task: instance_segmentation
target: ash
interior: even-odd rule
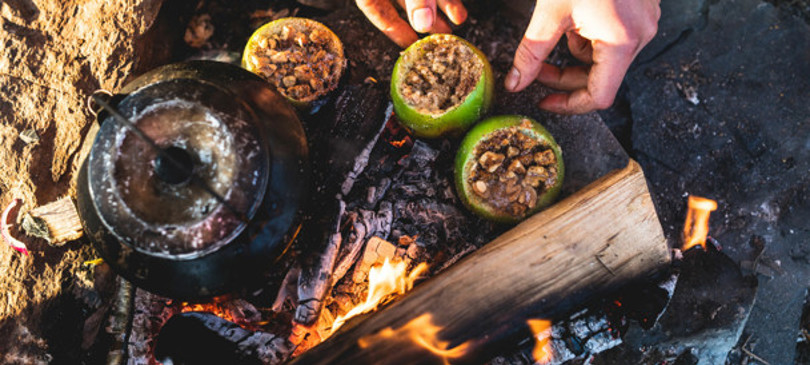
[[[500,233],[500,229],[494,225],[470,214],[463,209],[455,194],[452,173],[452,148],[449,142],[445,141],[434,147],[423,141],[416,140],[406,155],[401,149],[392,149],[390,143],[379,144],[372,153],[368,168],[355,189],[358,193],[357,200],[350,199],[347,210],[361,213],[369,209],[376,210],[378,215],[392,215],[391,230],[381,237],[395,243],[411,241],[425,250],[424,261],[429,257],[435,273],[439,271],[436,266],[444,267],[482,246]],[[395,136],[389,135],[381,139],[391,141]],[[396,127],[385,130],[390,131]]]

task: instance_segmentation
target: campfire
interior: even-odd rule
[[[622,356],[626,350],[649,361],[674,362],[695,348],[708,353],[713,344],[694,329],[746,321],[749,309],[721,305],[710,295],[725,295],[742,304],[751,296],[751,287],[712,294],[705,280],[746,281],[724,252],[710,224],[711,213],[726,209],[716,201],[690,194],[684,201],[682,236],[668,239],[659,217],[661,206],[656,205],[642,166],[626,152],[598,116],[550,116],[536,110],[531,100],[544,89],[506,97],[492,85],[506,73],[496,55],[503,45],[472,31],[428,37],[401,55],[402,64],[381,57],[351,30],[360,21],[355,12],[251,13],[253,34],[229,34],[247,45],[241,58],[212,48],[211,16],[191,18],[186,43],[195,58],[161,66],[130,80],[112,93],[101,90],[88,96],[89,112],[98,119],[77,167],[76,198],[68,196],[34,208],[15,199],[2,210],[2,237],[22,257],[36,256],[42,245],[26,245],[23,234],[40,237],[57,246],[80,239],[98,253],[84,263],[88,270],[110,271],[114,281],[95,320],[97,333],[86,345],[110,363],[151,364],[240,363],[286,364],[483,363],[499,365],[592,363],[597,356]],[[573,62],[561,43],[548,62]],[[358,60],[373,58],[375,71]],[[749,265],[756,271],[759,257]]]

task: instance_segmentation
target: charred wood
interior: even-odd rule
[[[119,276],[116,277],[117,288],[114,299],[113,305],[106,330],[114,339],[107,357],[107,364],[116,365],[124,364],[127,360],[128,352],[128,345],[130,329],[133,313],[133,302],[134,288],[130,282]]]
[[[359,221],[360,216],[355,213],[352,213],[353,218],[351,219],[353,232],[349,235],[350,241],[348,245],[344,248],[345,254],[342,256],[333,273],[332,280],[332,284],[343,278],[343,277],[354,264],[358,257],[363,247],[367,234],[367,230],[365,222]]]
[[[277,313],[282,311],[287,303],[297,303],[297,289],[301,268],[296,266],[290,269],[285,276],[279,289],[279,291],[271,307],[272,310]]]
[[[134,365],[150,365],[154,364],[153,353],[155,342],[155,338],[164,324],[170,317],[179,312],[179,308],[172,305],[169,299],[156,295],[141,289],[135,289],[134,294],[132,320],[131,328],[127,343],[128,355],[127,364]]]
[[[286,360],[293,351],[293,346],[287,339],[270,333],[258,331],[253,332],[240,327],[236,324],[209,313],[197,312],[189,312],[173,316],[162,328],[155,348],[155,358],[164,363],[176,365],[185,364],[279,364]]]
[[[333,228],[324,232],[331,232],[323,250],[311,253],[310,261],[304,263],[298,282],[298,305],[296,309],[294,320],[298,323],[305,325],[309,325],[315,322],[320,314],[324,298],[332,285],[332,275],[342,240],[340,232],[340,219],[343,215],[345,204],[339,200],[338,213],[335,217],[336,223]]]
[[[316,197],[314,202],[316,207],[323,197],[333,197],[339,194],[344,195],[349,193],[357,177],[367,166],[370,154],[392,112],[392,104],[388,101],[387,88],[379,84],[350,85],[338,96],[334,105],[308,117],[303,120],[308,136],[314,171]]]
[[[303,254],[302,268],[298,283],[298,307],[295,314],[295,322],[305,325],[312,325],[319,317],[326,294],[332,287],[335,266],[342,244],[341,223],[346,208],[341,196],[350,192],[357,178],[367,166],[370,154],[391,114],[392,108],[383,85],[367,84],[347,87],[336,100],[333,110],[327,109],[309,117],[305,122],[309,134],[315,172],[315,193],[309,205],[309,220],[299,241],[299,249]],[[332,115],[330,124],[323,125],[325,115]],[[340,269],[348,269],[345,263]],[[353,240],[352,244],[361,244]]]

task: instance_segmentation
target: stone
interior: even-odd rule
[[[737,262],[754,262],[760,251],[749,244],[753,236],[763,236],[767,248],[759,262],[781,262],[781,270],[774,270],[773,279],[761,275],[758,296],[743,336],[751,335],[749,346],[757,343],[755,354],[773,364],[792,364],[807,279],[810,272],[800,246],[810,238],[805,226],[810,216],[810,202],[805,198],[810,190],[810,146],[810,127],[806,117],[810,112],[806,97],[810,82],[810,64],[804,51],[810,47],[810,29],[806,23],[769,3],[756,0],[715,1],[663,1],[659,35],[642,53],[626,77],[624,97],[631,135],[627,149],[643,165],[666,234],[678,241],[686,210],[686,193],[717,199],[720,207],[712,216],[710,234],[723,244],[725,253]]]
[[[0,165],[0,207],[17,197],[24,201],[20,216],[33,207],[50,202],[61,196],[75,194],[71,182],[84,156],[79,152],[84,136],[93,122],[93,116],[86,109],[88,95],[98,89],[116,91],[132,76],[169,59],[169,47],[172,37],[154,31],[163,0],[13,0],[0,3],[0,43],[3,49],[0,59]],[[88,245],[74,244],[59,249],[48,247],[44,240],[29,238],[18,232],[15,236],[25,241],[31,251],[31,256],[22,256],[5,245],[0,245],[0,265],[4,274],[0,282],[0,355],[0,363],[49,361],[79,364],[81,354],[81,329],[86,316],[98,309],[98,293],[93,286],[93,271],[83,268],[82,263],[95,257]],[[22,132],[38,136],[39,142],[28,144],[20,138]],[[15,349],[4,349],[9,344],[15,344]]]

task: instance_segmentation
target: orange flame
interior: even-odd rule
[[[216,301],[212,302],[206,303],[193,303],[183,302],[182,307],[180,311],[181,313],[192,312],[207,312],[229,321],[234,322],[234,318],[230,312],[228,311]]]
[[[709,219],[711,212],[717,210],[717,202],[710,199],[694,196],[689,196],[688,203],[688,210],[683,232],[684,242],[682,250],[684,252],[697,245],[701,245],[705,251],[706,248],[705,244],[709,228]]]
[[[532,353],[536,363],[543,364],[549,363],[553,358],[553,353],[551,345],[551,321],[542,319],[528,319],[527,323],[536,340],[536,343]]]
[[[410,321],[401,327],[395,330],[389,327],[385,328],[376,334],[363,337],[358,340],[358,345],[362,348],[366,348],[384,342],[391,340],[409,340],[439,357],[443,360],[445,364],[449,364],[448,360],[462,357],[467,351],[470,345],[470,340],[452,348],[448,348],[450,342],[439,340],[437,334],[442,328],[434,324],[431,314],[426,313]]]
[[[353,308],[344,315],[341,315],[336,318],[332,326],[331,333],[333,333],[345,323],[349,319],[355,316],[375,310],[379,306],[390,300],[394,294],[403,294],[413,288],[413,284],[417,279],[428,267],[426,263],[420,263],[408,274],[408,263],[404,261],[398,260],[392,264],[387,257],[382,266],[378,266],[372,267],[369,271],[369,287],[367,296],[365,301]]]
[[[390,141],[389,143],[393,146],[397,148],[401,148],[402,147],[406,144],[411,142],[411,141],[409,136],[405,136],[403,139],[396,141]]]

